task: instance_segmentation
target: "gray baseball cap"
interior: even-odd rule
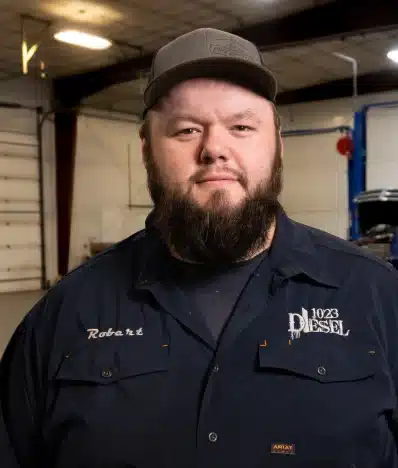
[[[158,50],[153,60],[148,83],[144,93],[144,102],[146,110],[151,108],[158,100],[169,92],[171,88],[181,82],[195,78],[215,78],[230,81],[252,90],[257,93],[274,102],[277,94],[277,85],[275,77],[265,66],[260,52],[254,44],[236,35],[223,31],[210,28],[200,28],[178,37]]]

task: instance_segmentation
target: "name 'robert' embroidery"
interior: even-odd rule
[[[134,336],[143,336],[143,329],[142,327],[138,329],[133,329],[127,328],[123,330],[113,330],[113,328],[110,328],[106,331],[100,331],[99,329],[93,328],[87,329],[88,335],[88,339],[98,339],[110,337]]]

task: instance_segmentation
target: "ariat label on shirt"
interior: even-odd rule
[[[295,445],[293,444],[288,444],[276,443],[271,445],[271,453],[275,454],[288,455],[295,455]]]
[[[313,308],[309,310],[302,308],[302,313],[289,313],[289,331],[292,340],[300,338],[301,333],[315,333],[336,334],[345,337],[349,335],[350,331],[345,329],[343,321],[340,318],[339,310],[335,308],[325,309]]]

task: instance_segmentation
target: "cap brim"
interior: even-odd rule
[[[147,109],[155,105],[158,100],[165,95],[176,85],[186,80],[198,78],[214,78],[232,82],[241,86],[247,88],[273,102],[275,102],[277,91],[277,85],[276,80],[272,73],[263,66],[254,64],[245,60],[240,59],[217,57],[204,58],[184,63],[168,70],[150,82],[147,87],[144,93],[144,104]]]

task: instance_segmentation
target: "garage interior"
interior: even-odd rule
[[[199,27],[211,27],[228,30],[254,42],[262,52],[265,64],[276,76],[279,86],[277,105],[282,118],[285,158],[284,190],[281,199],[282,204],[293,219],[319,228],[373,250],[393,263],[398,258],[395,221],[398,183],[398,64],[386,55],[398,47],[398,11],[395,0],[362,3],[358,0],[201,0],[196,2],[155,0],[52,1],[2,0],[0,23],[0,356],[17,324],[45,291],[71,270],[106,247],[141,229],[151,208],[141,156],[138,132],[143,108],[142,95],[153,53],[171,39]],[[65,30],[79,31],[107,39],[111,47],[96,50],[61,42],[54,35]]]

